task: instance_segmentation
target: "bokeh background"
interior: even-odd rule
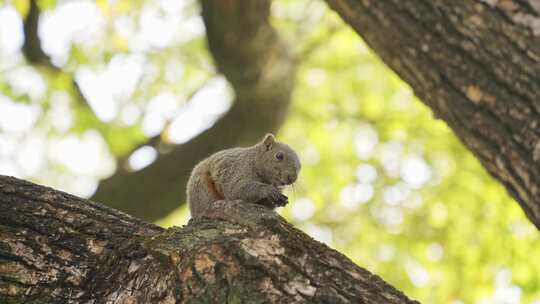
[[[540,303],[540,241],[538,232],[502,187],[492,179],[445,125],[415,98],[410,88],[381,63],[354,32],[321,2],[308,0],[273,1],[271,22],[299,59],[298,73],[287,118],[277,137],[299,151],[303,166],[299,181],[288,192],[291,203],[280,211],[287,219],[312,236],[334,248],[422,303]],[[49,59],[47,64],[33,62],[23,53],[24,35],[23,22],[30,10],[30,1],[0,1],[0,174],[14,176],[50,186],[84,197],[92,197],[101,180],[111,175],[122,165],[135,172],[151,164],[161,153],[146,142],[157,136],[169,144],[184,144],[212,125],[230,109],[235,93],[225,78],[217,72],[206,45],[205,30],[198,3],[192,0],[104,1],[40,1],[39,36],[42,49]],[[184,225],[190,216],[185,205],[157,222],[161,226]]]

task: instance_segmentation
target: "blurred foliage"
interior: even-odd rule
[[[417,100],[409,87],[401,81],[372,54],[358,36],[320,2],[281,0],[275,2],[272,21],[289,43],[301,63],[289,116],[278,137],[298,150],[304,163],[299,182],[288,192],[292,203],[279,211],[297,226],[345,254],[358,264],[376,273],[411,297],[427,303],[540,303],[540,264],[533,261],[540,253],[539,233],[502,187],[488,175],[475,158],[462,145],[444,123],[433,118],[430,110]],[[20,145],[10,154],[5,147],[10,140],[23,145],[26,139],[40,134],[51,144],[66,138],[102,137],[110,158],[124,156],[151,136],[144,132],[144,122],[152,113],[151,99],[165,92],[173,94],[178,102],[173,107],[181,108],[198,89],[215,74],[202,34],[178,37],[161,46],[134,47],[136,33],[143,30],[142,16],[148,8],[157,7],[158,14],[167,15],[166,7],[154,1],[118,1],[96,1],[96,6],[103,17],[105,30],[98,40],[74,40],[70,47],[68,58],[59,65],[61,71],[27,66],[19,53],[1,62],[0,95],[17,103],[38,107],[39,116],[31,129],[22,133],[13,133],[0,129],[0,159],[16,162]],[[132,93],[118,95],[118,114],[110,121],[100,120],[88,105],[78,97],[71,81],[81,67],[103,72],[111,62],[135,55],[144,57],[144,70]],[[36,172],[17,171],[21,177],[69,189],[69,181],[103,177],[114,169],[91,173],[75,172],[52,155],[48,145],[46,161]],[[8,76],[20,69],[42,80],[46,89],[41,95],[21,88]],[[188,215],[185,206],[158,223],[164,226],[185,224]],[[176,17],[197,18],[197,6],[188,0]],[[66,102],[70,123],[62,126],[53,113]],[[39,5],[46,13],[67,2],[61,1],[44,1]],[[15,0],[10,3],[24,16],[26,1]],[[114,26],[121,22],[133,25],[131,31],[123,31]],[[123,112],[139,113],[134,120],[126,120]]]
[[[16,121],[21,117],[29,121],[33,130],[24,127],[11,133],[8,127],[0,130],[0,171],[50,185],[80,195],[89,196],[97,184],[97,179],[110,175],[114,171],[113,159],[122,157],[162,132],[197,90],[217,74],[205,46],[204,27],[195,1],[71,1],[37,0],[41,11],[39,32],[43,48],[53,65],[28,65],[22,53],[22,23],[29,7],[29,0],[7,0],[0,3],[0,59],[0,113],[4,108],[4,124],[11,124],[10,117]],[[104,164],[88,170],[79,170],[60,157],[51,156],[51,142],[59,146],[70,138],[79,145],[86,135],[96,139],[89,140],[94,150],[101,150],[95,162]],[[12,151],[22,149],[26,142],[36,145],[40,142],[40,149],[34,149],[43,153],[43,160],[31,167],[23,155],[15,155]],[[101,117],[95,108],[107,108],[114,113],[106,118]],[[66,152],[66,158],[76,159],[76,148]],[[12,21],[14,13],[19,15],[16,22]],[[83,74],[90,81],[81,81]],[[73,180],[74,175],[82,178]]]

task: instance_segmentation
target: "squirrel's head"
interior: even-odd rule
[[[291,184],[295,182],[298,176],[301,166],[300,161],[296,153],[287,145],[276,140],[273,134],[267,134],[261,142],[257,144],[257,148],[260,152],[258,155],[259,173],[266,182],[274,185],[275,186],[282,186]]]

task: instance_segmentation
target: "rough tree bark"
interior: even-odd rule
[[[236,96],[233,106],[228,113],[211,128],[185,144],[170,147],[170,152],[160,155],[156,161],[149,166],[137,172],[128,172],[120,168],[112,177],[101,182],[97,191],[92,199],[106,202],[111,206],[143,219],[153,221],[165,216],[185,202],[185,186],[191,170],[198,161],[214,152],[224,148],[253,144],[266,132],[275,132],[283,123],[289,103],[294,81],[295,67],[293,58],[269,22],[271,0],[249,1],[232,0],[224,1],[201,1],[203,18],[205,23],[209,48],[220,72],[224,74],[234,89]],[[149,208],[150,200],[153,205]]]
[[[235,201],[219,201],[207,214],[206,218],[192,221],[186,226],[166,230],[94,202],[84,200],[62,192],[13,178],[0,175],[0,303],[277,303],[416,303],[374,275],[352,263],[349,259],[291,226],[274,212],[264,207]]]
[[[466,1],[423,0],[417,1],[387,0],[382,1],[362,0],[326,0],[365,40],[387,65],[412,87],[417,96],[432,109],[436,116],[444,120],[491,174],[499,180],[518,201],[529,219],[540,229],[540,0],[488,0]]]

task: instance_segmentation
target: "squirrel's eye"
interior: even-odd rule
[[[277,160],[281,160],[280,161],[284,159],[284,153],[282,152],[277,152],[275,156]]]

